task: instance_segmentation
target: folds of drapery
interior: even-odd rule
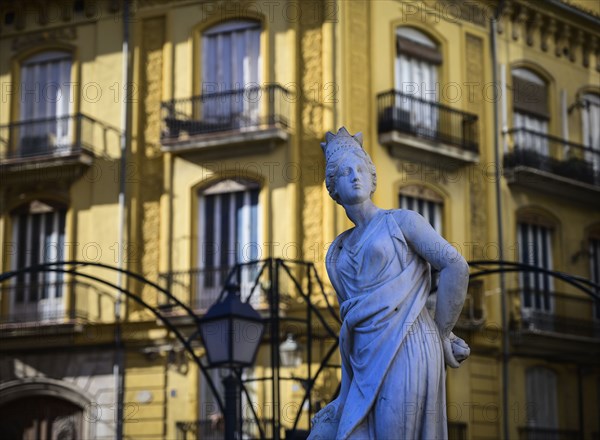
[[[430,290],[430,267],[421,257],[411,251],[391,211],[385,214],[385,228],[378,228],[380,234],[387,234],[394,244],[397,263],[389,266],[387,274],[380,274],[382,281],[371,293],[354,296],[345,294],[336,275],[331,276],[335,272],[340,250],[340,246],[347,234],[343,234],[334,241],[327,261],[331,280],[341,301],[340,310],[343,322],[340,334],[340,349],[342,364],[342,381],[340,395],[315,417],[315,423],[310,439],[333,438],[344,439],[352,437],[352,433],[369,414],[390,366],[407,337],[414,330],[413,325],[423,310]]]

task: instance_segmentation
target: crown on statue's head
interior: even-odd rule
[[[363,136],[361,132],[357,133],[353,136],[349,133],[345,127],[341,127],[336,135],[330,132],[326,132],[325,141],[327,142],[322,142],[321,146],[325,155],[326,163],[337,152],[344,149],[348,150],[352,148],[361,149],[362,151]]]

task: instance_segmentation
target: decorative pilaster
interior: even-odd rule
[[[143,68],[139,110],[142,123],[140,130],[142,134],[138,148],[138,164],[139,210],[140,216],[139,223],[139,238],[134,242],[142,244],[143,249],[135,248],[142,275],[154,281],[159,270],[159,242],[158,238],[160,231],[160,200],[162,184],[162,164],[160,152],[160,105],[162,97],[163,48],[165,37],[165,21],[163,17],[145,19],[142,26],[143,38],[143,49],[141,63]],[[148,300],[155,298],[155,291],[144,285],[141,295]]]
[[[486,204],[485,199],[485,185],[481,173],[473,172],[472,178],[468,179],[469,185],[469,193],[470,209],[469,213],[470,221],[470,241],[476,243],[483,243],[487,242],[486,231],[486,219],[485,210],[480,208]],[[484,82],[483,67],[484,63],[483,56],[484,44],[481,38],[467,33],[466,38],[466,79],[468,84],[481,84]],[[466,111],[473,114],[483,114],[483,101],[482,92],[480,87],[474,87],[472,95],[467,96],[467,102]],[[469,257],[475,259],[482,258],[482,255],[470,255]],[[473,249],[481,249],[483,246],[474,246]]]
[[[368,38],[369,33],[368,29],[369,3],[365,1],[353,1],[349,2],[350,18],[349,31],[350,71],[350,76],[348,77],[353,79],[351,84],[349,84],[350,112],[350,125],[355,130],[363,130],[364,137],[368,138],[367,133],[364,132],[370,124],[368,108],[368,104],[371,100],[368,88],[368,76],[369,69],[365,67],[370,65],[368,54],[369,53]]]
[[[321,181],[315,178],[315,168],[321,168],[323,161],[320,144],[324,129],[323,124],[323,101],[327,99],[325,87],[323,83],[323,13],[312,17],[303,17],[299,22],[301,84],[303,100],[302,106],[301,123],[300,175],[301,193],[300,207],[301,211],[301,242],[299,246],[303,256],[310,260],[315,254],[315,245],[321,250],[323,243],[323,207],[323,194]],[[319,2],[318,7],[324,8],[324,2]]]

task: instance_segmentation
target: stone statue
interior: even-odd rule
[[[346,439],[447,439],[444,363],[455,368],[468,357],[470,350],[466,343],[452,333],[464,302],[468,283],[468,266],[463,257],[440,236],[420,214],[409,210],[383,210],[374,205],[371,198],[376,186],[375,166],[362,147],[362,133],[351,136],[343,126],[336,135],[328,132],[322,146],[326,161],[326,185],[331,197],[344,208],[348,217],[356,226],[339,235],[329,248],[326,263],[327,271],[338,298],[343,321],[339,338],[342,364],[342,381],[339,396],[314,416],[310,440]],[[431,297],[431,266],[440,271],[437,296],[433,302]]]

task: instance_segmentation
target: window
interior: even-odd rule
[[[442,234],[442,223],[443,199],[435,192],[427,188],[415,185],[404,187],[400,190],[399,199],[399,205],[401,209],[407,209],[415,211],[422,215],[433,227],[438,233]]]
[[[528,426],[549,429],[558,429],[557,395],[557,380],[556,375],[552,370],[541,367],[536,367],[526,370],[526,376],[527,417]]]
[[[34,395],[9,401],[0,407],[0,439],[45,439],[68,440],[86,438],[84,427],[87,419],[82,408],[75,404],[56,396],[48,395]]]
[[[591,281],[597,284],[600,284],[600,238],[595,237],[595,238],[590,239],[589,247],[590,255],[590,277]],[[596,301],[594,309],[594,316],[596,319],[600,319],[600,301]],[[600,289],[595,292],[600,296]]]
[[[600,172],[600,126],[598,122],[600,119],[600,95],[590,93],[584,95],[582,100],[583,104],[582,119],[583,145],[591,149],[591,151],[586,151],[585,157],[588,162],[592,163],[594,171]]]
[[[428,188],[417,185],[412,185],[401,188],[399,196],[399,205],[401,209],[407,209],[415,211],[422,215],[441,236],[443,232],[442,226],[443,199],[436,193]],[[431,292],[436,292],[439,280],[439,271],[432,267],[432,281]]]
[[[260,66],[261,62],[260,43],[261,26],[259,22],[253,21],[229,21],[213,27],[203,33],[202,40],[202,96],[200,113],[203,121],[221,124],[226,123],[232,123],[232,128],[255,125],[259,116],[260,88]]]
[[[521,148],[530,149],[542,155],[547,156],[549,152],[548,147],[548,124],[549,118],[547,85],[543,79],[528,69],[518,68],[512,70],[513,96],[513,124],[515,131],[515,145]]]
[[[208,307],[214,302],[226,282],[230,270],[238,263],[254,261],[261,257],[259,242],[259,212],[258,205],[259,187],[255,182],[245,181],[224,180],[201,192],[199,202],[200,236],[200,247],[199,252],[200,270],[198,283],[200,307]],[[236,280],[240,285],[242,298],[249,295],[253,280],[254,267],[245,266],[240,273],[240,279]],[[254,294],[252,300],[259,300]]]
[[[64,259],[65,239],[65,224],[66,210],[62,207],[53,204],[37,201],[33,201],[25,208],[14,213],[12,217],[13,233],[13,241],[16,245],[15,254],[11,264],[13,270]],[[64,310],[63,295],[64,287],[63,274],[50,272],[44,273],[22,273],[18,275],[13,283],[13,288],[11,316],[14,320],[51,320],[61,318]]]
[[[72,142],[69,115],[71,98],[70,94],[71,64],[71,56],[68,52],[52,51],[41,53],[27,59],[21,66],[21,87],[19,149],[20,155],[26,156],[69,148]]]
[[[435,42],[423,33],[413,28],[407,27],[399,27],[396,32],[396,44],[397,54],[395,62],[395,89],[401,93],[397,98],[396,107],[408,113],[410,118],[410,125],[418,132],[435,132],[438,124],[438,112],[435,104],[438,100],[437,80],[438,76],[437,70],[442,61],[442,57]],[[435,133],[427,133],[431,136]]]
[[[218,405],[217,400],[209,386],[204,374],[198,369],[199,379],[199,391],[198,418],[201,424],[198,429],[205,431],[204,436],[210,436],[210,431],[223,431],[224,427],[223,424],[224,420]],[[215,387],[221,401],[224,401],[223,383],[223,378],[227,376],[228,370],[219,368],[211,368],[206,370]],[[201,359],[203,365],[207,366],[208,361],[205,355]]]
[[[520,222],[518,228],[519,260],[523,263],[550,270],[552,269],[552,231],[550,227],[532,223]],[[522,308],[536,311],[549,312],[553,312],[553,305],[551,293],[553,290],[553,279],[548,275],[543,273],[525,272],[520,274],[520,282],[522,294]]]

